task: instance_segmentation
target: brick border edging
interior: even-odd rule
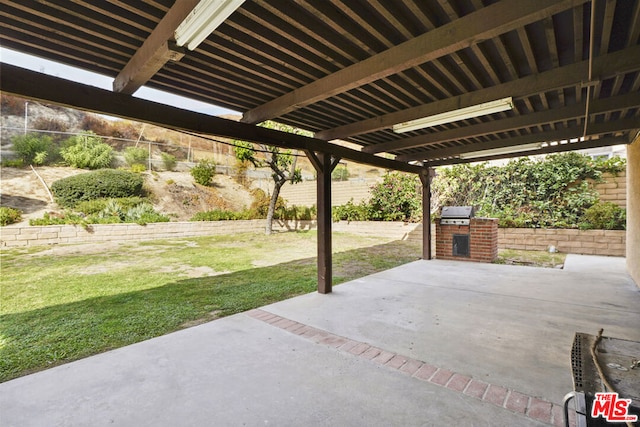
[[[372,361],[380,365],[396,370],[413,378],[446,388],[497,406],[539,422],[560,427],[564,426],[563,409],[561,405],[519,392],[515,390],[484,382],[462,374],[443,368],[439,368],[419,360],[408,357],[338,335],[292,320],[282,317],[261,309],[254,309],[243,313],[254,319],[261,321],[319,344],[324,344],[341,352]],[[572,426],[576,421],[570,420]]]

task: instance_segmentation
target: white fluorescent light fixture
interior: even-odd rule
[[[526,144],[514,146],[470,152],[462,154],[461,153],[459,157],[462,159],[470,159],[477,158],[494,156],[496,155],[509,154],[528,151],[534,150],[542,148],[542,143],[532,143],[530,144]]]
[[[393,126],[393,131],[397,133],[401,133],[438,125],[472,118],[495,113],[506,111],[513,109],[513,104],[512,97],[501,99],[459,109],[397,124]]]
[[[181,46],[186,45],[189,50],[194,50],[201,43],[219,26],[239,7],[243,4],[245,0],[201,0],[187,17],[183,21],[178,27],[175,32],[176,45]]]

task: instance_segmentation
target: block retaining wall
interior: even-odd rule
[[[87,230],[81,226],[67,225],[41,226],[10,226],[0,227],[0,247],[19,247],[41,245],[136,241],[244,233],[264,233],[264,220],[244,221],[188,222],[155,223],[142,226],[135,224],[103,224],[93,225]],[[504,249],[547,250],[551,244],[562,252],[568,253],[619,256],[625,256],[626,232],[614,230],[532,229],[522,229],[500,228],[498,232],[498,248]],[[391,240],[408,240],[420,242],[422,238],[422,225],[414,223],[341,221],[333,224],[333,231],[382,237]],[[316,229],[316,221],[291,221],[284,223],[275,221],[274,230],[283,231]],[[432,224],[432,253],[435,254],[435,224]]]
[[[546,250],[551,246],[555,246],[560,252],[578,254],[616,256],[626,256],[626,230],[588,230],[566,229],[531,229],[509,228],[499,228],[498,233],[498,249],[541,250]]]

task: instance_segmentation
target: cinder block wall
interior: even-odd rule
[[[627,174],[623,172],[616,176],[607,173],[603,175],[604,182],[595,184],[594,187],[599,194],[600,200],[604,202],[612,202],[623,208],[626,208],[627,200]]]
[[[566,229],[541,229],[519,228],[499,228],[498,233],[498,243],[499,249],[533,250],[548,250],[551,245],[561,252],[577,254],[615,256],[625,256],[626,230],[588,230]]]
[[[93,225],[85,229],[81,226],[67,225],[43,226],[12,226],[0,227],[0,247],[9,247],[64,244],[136,241],[242,233],[264,233],[265,220],[247,221],[187,222],[155,223],[144,226],[133,224],[109,224]],[[500,249],[547,250],[551,244],[562,252],[569,253],[618,256],[625,256],[626,232],[614,230],[600,230],[524,229],[497,229],[497,224],[495,231]],[[422,241],[422,224],[395,222],[353,222],[341,221],[333,224],[333,231],[382,237],[392,240]],[[316,221],[297,221],[281,222],[275,221],[274,230],[283,231],[316,229]],[[432,253],[436,255],[437,224],[431,224],[432,242]]]

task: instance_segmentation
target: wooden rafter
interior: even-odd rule
[[[568,9],[582,3],[587,0],[565,0],[561,1],[541,0],[534,2],[522,2],[518,0],[506,0],[487,7],[427,33],[409,40],[386,51],[327,76],[266,103],[245,113],[242,120],[246,123],[256,123],[285,114],[293,110],[399,72],[436,59],[478,42],[479,40],[492,38],[523,25],[548,17],[560,11]]]
[[[395,124],[462,108],[510,96],[515,97],[522,97],[556,89],[576,85],[587,78],[588,61],[581,62],[508,82],[499,85],[405,110],[346,125],[317,133],[317,137],[327,140],[338,139],[391,127]],[[621,73],[631,72],[640,69],[640,46],[634,46],[624,50],[596,58],[594,62],[594,75],[604,78]]]
[[[171,44],[175,31],[182,22],[198,3],[198,0],[178,0],[165,15],[142,45],[131,58],[115,79],[113,83],[113,91],[127,94],[132,94],[143,85],[169,61],[176,61],[184,57],[184,51]]]

